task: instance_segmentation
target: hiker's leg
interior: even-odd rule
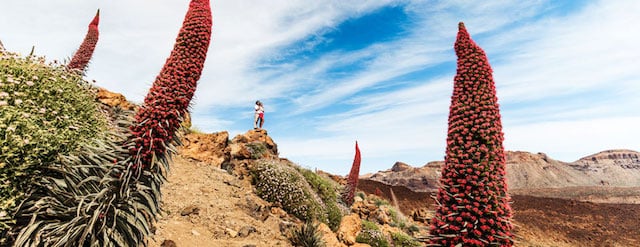
[[[254,129],[257,128],[257,124],[259,120],[258,114],[254,114],[254,119],[253,126],[254,124]]]

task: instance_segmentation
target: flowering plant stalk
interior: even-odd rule
[[[445,164],[442,169],[441,186],[438,190],[436,215],[431,222],[431,245],[438,246],[513,246],[510,201],[505,180],[505,157],[503,145],[503,136],[497,96],[491,68],[485,53],[470,37],[463,23],[460,23],[455,48],[457,59],[457,73],[454,79],[454,87],[450,109]]]
[[[86,35],[81,45],[74,55],[71,60],[67,66],[68,69],[75,70],[84,71],[93,55],[99,36],[98,23],[99,25],[99,9],[95,16],[88,26],[88,30]]]
[[[175,139],[175,134],[180,126],[182,118],[186,115],[190,103],[193,96],[205,62],[210,40],[212,24],[211,12],[209,5],[209,0],[194,0],[190,2],[190,7],[176,41],[174,48],[146,97],[143,105],[134,118],[136,123],[132,126],[131,131],[134,137],[135,146],[130,149],[131,153],[136,159],[134,167],[148,168],[154,159],[164,155],[170,142]]]
[[[357,187],[359,176],[359,172],[361,160],[361,156],[357,141],[355,145],[355,150],[356,150],[354,159],[351,170],[347,178],[347,184],[344,191],[343,196],[343,201],[348,205],[352,205],[354,201],[355,192]]]

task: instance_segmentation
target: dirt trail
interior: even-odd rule
[[[279,229],[281,222],[280,218],[264,210],[266,203],[252,192],[248,181],[239,180],[225,171],[202,162],[196,162],[177,156],[172,164],[167,183],[162,188],[164,213],[156,226],[156,234],[149,239],[149,246],[160,246],[166,240],[173,240],[178,247],[213,246],[243,247],[256,246],[291,246],[288,240],[282,236]]]

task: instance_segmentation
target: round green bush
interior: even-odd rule
[[[60,156],[72,154],[86,141],[103,138],[103,133],[107,127],[106,119],[101,112],[91,85],[75,73],[69,73],[60,63],[46,64],[44,58],[32,57],[21,57],[16,54],[0,51],[0,216],[10,214],[36,180],[48,170],[44,168],[57,162]],[[6,218],[0,217],[0,230],[8,228]]]
[[[423,245],[418,241],[410,236],[402,232],[393,232],[395,233],[391,233],[391,238],[394,245],[394,246],[411,247],[419,247]]]
[[[356,237],[356,242],[368,244],[373,247],[390,247],[389,243],[384,235],[380,230],[376,224],[370,221],[364,220],[362,222],[362,229]]]
[[[0,112],[0,145],[2,149],[0,156],[0,180],[5,181],[10,180],[12,185],[25,184],[20,182],[26,177],[30,177],[38,172],[38,166],[55,161],[59,154],[67,154],[76,150],[83,141],[97,138],[106,126],[105,118],[100,112],[91,86],[78,75],[66,71],[64,67],[56,64],[46,65],[43,58],[21,58],[16,55],[3,53],[0,57]],[[5,198],[8,193],[8,186],[0,185],[0,198]],[[1,208],[6,208],[7,204],[0,204]]]
[[[261,160],[251,170],[254,185],[257,191],[258,196],[269,202],[279,205],[287,212],[305,221],[322,218],[322,205],[316,198],[306,182],[304,177],[294,168],[283,162],[272,160]]]

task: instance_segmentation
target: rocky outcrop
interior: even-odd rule
[[[559,161],[551,158],[544,153],[533,153],[518,151],[506,151],[507,167],[507,183],[510,189],[558,188],[584,186],[602,186],[623,187],[640,186],[640,153],[632,150],[609,150],[588,156],[571,163]],[[413,167],[401,162],[396,162],[391,169],[373,174],[368,179],[396,186],[405,186],[414,191],[422,192],[435,191],[438,187],[441,168],[444,162],[440,161],[428,162],[424,167]]]
[[[411,166],[405,163],[397,161],[393,166],[392,165],[391,171],[395,172],[399,172],[407,170],[412,168]]]
[[[215,167],[221,168],[235,174],[240,178],[244,178],[248,173],[249,168],[255,160],[266,158],[267,159],[279,159],[278,154],[277,145],[268,134],[266,130],[260,129],[250,130],[243,134],[236,135],[233,139],[229,140],[229,134],[225,131],[214,133],[188,133],[183,136],[182,140],[183,144],[179,149],[179,153],[184,157],[193,160],[206,163]]]
[[[385,183],[390,185],[399,186],[405,186],[410,188],[415,191],[432,191],[438,188],[438,182],[440,175],[441,167],[435,163],[431,163],[419,168],[412,167],[405,163],[400,162],[396,162],[390,170],[382,171],[371,175],[368,179]]]
[[[587,156],[578,160],[573,164],[580,165],[592,165],[596,164],[609,165],[618,165],[623,168],[634,169],[640,169],[640,153],[632,150],[627,150],[622,149],[618,150],[611,150],[603,151],[593,155]]]
[[[326,224],[322,223],[320,223],[318,227],[318,232],[320,232],[322,236],[322,240],[323,240],[326,246],[339,247],[344,247],[348,246],[339,241],[338,241],[336,233],[333,232]]]
[[[97,100],[101,102],[101,103],[111,107],[118,107],[122,109],[127,110],[134,111],[137,107],[138,106],[130,102],[126,99],[124,95],[117,93],[112,92],[107,90],[103,88],[98,88],[97,96]]]
[[[254,155],[256,151],[261,151],[263,156],[277,156],[278,154],[277,144],[273,140],[272,138],[268,136],[267,131],[263,129],[254,129],[250,130],[244,134],[240,134],[234,137],[232,141],[231,140],[232,144],[241,144],[246,146],[250,149],[253,144],[259,143],[263,145],[265,149],[261,149],[261,147],[255,147],[253,151]]]
[[[356,235],[360,232],[361,228],[361,221],[360,217],[356,214],[352,214],[344,217],[343,218],[339,227],[337,231],[337,236],[339,240],[343,243],[347,245],[352,245],[356,243]]]
[[[191,133],[184,136],[182,140],[183,145],[179,147],[179,152],[182,156],[196,161],[205,162],[216,167],[220,167],[224,162],[228,162],[230,158],[229,154],[224,150],[227,149],[229,135],[227,131],[208,134],[200,133]]]

